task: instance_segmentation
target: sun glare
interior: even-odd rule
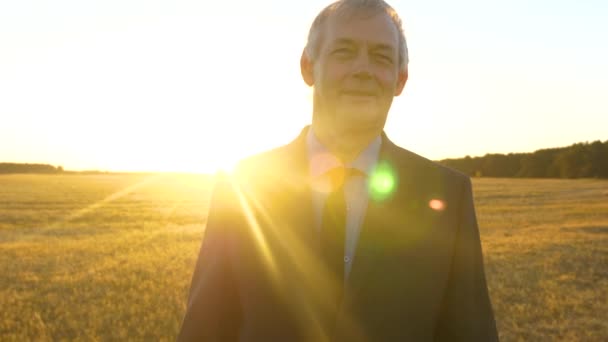
[[[215,172],[222,172],[231,174],[234,170],[238,163],[239,158],[235,157],[233,158],[223,158],[219,160],[215,164]]]
[[[244,157],[238,156],[226,156],[221,157],[209,156],[202,158],[198,158],[195,160],[186,160],[179,163],[174,163],[171,170],[160,170],[162,171],[209,174],[215,174],[219,172],[230,174],[234,172],[239,160]]]

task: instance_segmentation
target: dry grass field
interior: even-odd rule
[[[4,175],[0,178],[0,341],[47,340],[174,340],[184,311],[190,279],[203,231],[211,177],[196,175]],[[608,341],[608,181],[590,180],[474,179],[474,187],[489,286],[502,341]]]

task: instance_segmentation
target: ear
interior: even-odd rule
[[[407,65],[404,69],[399,71],[397,83],[397,87],[396,87],[394,96],[399,96],[402,92],[407,81],[408,77],[408,72]]]
[[[306,49],[304,49],[302,53],[300,61],[301,73],[303,79],[305,83],[309,86],[313,86],[314,84],[314,76],[313,63],[311,59],[306,51]]]

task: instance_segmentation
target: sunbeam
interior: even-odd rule
[[[270,273],[275,281],[277,280],[278,276],[276,264],[272,255],[268,247],[267,243],[260,226],[248,202],[238,184],[231,177],[231,184],[238,197],[239,203],[242,209],[248,224],[252,229],[256,243],[256,245],[261,251],[265,261],[269,268]]]
[[[330,310],[332,301],[335,295],[334,290],[344,284],[338,284],[334,276],[311,248],[297,236],[293,229],[282,226],[276,218],[271,217],[262,203],[256,198],[246,195],[233,179],[232,182],[255,240],[264,257],[265,261],[269,266],[273,279],[273,285],[280,295],[289,299],[295,306],[292,310],[306,316],[298,317],[302,326],[318,340],[325,340],[329,339],[329,333],[321,323],[318,310],[325,311]],[[310,290],[311,297],[297,296],[285,292],[285,282],[290,280],[285,278],[275,261],[276,256],[269,247],[266,240],[270,240],[280,243],[274,248],[280,247],[288,262],[290,270],[296,270],[297,278],[303,282],[304,287]],[[342,317],[353,336],[362,336],[353,317]],[[264,223],[264,232],[256,217],[256,213]]]
[[[116,200],[153,181],[163,177],[163,175],[151,175],[138,182],[108,196],[101,200],[87,206],[74,212],[63,219],[57,221],[49,225],[48,228],[52,229],[58,227],[83,216],[96,210],[111,202]]]

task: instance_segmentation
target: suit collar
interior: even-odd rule
[[[291,142],[284,147],[284,151],[283,158],[291,163],[286,165],[291,171],[300,174],[310,174],[309,147],[309,136],[312,132],[312,126],[306,126],[301,131],[299,135]],[[379,149],[377,160],[393,162],[403,161],[403,153],[405,151],[393,143],[388,137],[385,132],[382,132],[379,138],[379,141],[374,141],[369,147],[371,156],[376,152],[375,149]],[[375,147],[375,143],[380,146]]]
[[[337,167],[344,167],[356,169],[362,173],[369,176],[374,166],[377,162],[382,141],[381,135],[376,137],[366,148],[361,151],[355,160],[345,165],[326,148],[317,138],[311,126],[306,133],[306,141],[308,156],[310,163],[310,173],[313,178],[318,177],[326,173],[330,170]]]

